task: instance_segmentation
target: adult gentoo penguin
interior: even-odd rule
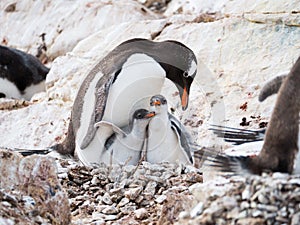
[[[217,154],[215,155],[211,154],[211,157],[207,156],[209,161],[223,171],[238,173],[241,171],[245,171],[256,174],[260,174],[264,171],[268,171],[290,173],[300,173],[299,168],[300,164],[299,159],[298,140],[299,132],[299,123],[300,101],[299,97],[300,93],[300,57],[299,57],[287,77],[283,80],[271,118],[270,122],[267,128],[262,150],[257,156],[238,156],[234,157],[225,155]]]
[[[45,86],[44,82],[49,69],[42,64],[37,58],[30,54],[28,54],[19,50],[3,46],[0,45],[0,97],[11,98],[16,98],[21,99],[30,100],[33,95],[38,92],[45,91]]]
[[[191,137],[186,130],[182,124],[172,115],[168,111],[168,106],[167,101],[165,97],[161,95],[156,95],[150,98],[150,110],[155,112],[156,116],[150,121],[148,129],[148,139],[146,155],[146,161],[153,163],[158,163],[164,161],[172,162],[173,163],[177,161],[187,164],[192,164],[193,160],[191,152],[192,149],[191,144]]]
[[[147,127],[151,118],[155,116],[155,112],[150,112],[145,109],[139,109],[135,111],[128,127],[128,134],[121,129],[113,124],[106,121],[101,121],[95,124],[95,127],[103,127],[103,130],[106,129],[108,135],[106,137],[102,134],[96,135],[100,142],[104,142],[104,147],[101,152],[98,146],[99,151],[96,152],[92,155],[95,157],[99,157],[97,161],[106,163],[107,164],[113,163],[114,164],[122,164],[126,163],[129,165],[137,165],[141,157],[142,152],[143,148],[146,148],[145,143],[146,139]]]
[[[178,88],[181,100],[182,106],[184,110],[188,107],[188,97],[191,84],[196,74],[197,68],[197,61],[193,51],[181,43],[176,41],[172,41],[154,42],[150,40],[142,39],[132,39],[122,43],[105,56],[89,73],[82,83],[74,102],[72,113],[67,136],[64,142],[55,146],[54,149],[61,153],[73,153],[76,146],[76,153],[80,160],[85,164],[96,163],[93,157],[94,151],[98,150],[94,147],[101,145],[95,137],[96,131],[102,128],[95,128],[94,124],[102,120],[115,124],[119,127],[127,126],[132,114],[137,108],[146,108],[148,105],[148,97],[160,93],[166,77],[173,82]],[[96,133],[102,136],[102,134],[101,130]]]

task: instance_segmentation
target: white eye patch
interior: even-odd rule
[[[187,72],[188,73],[187,76],[184,74],[185,77],[187,77],[194,74],[196,72],[197,68],[197,64],[193,59],[192,61],[189,68]]]

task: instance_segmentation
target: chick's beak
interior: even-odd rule
[[[155,116],[155,112],[150,112],[144,116],[146,117],[144,118],[151,118]]]
[[[161,105],[161,102],[158,100],[156,100],[152,102],[152,105],[159,106]]]

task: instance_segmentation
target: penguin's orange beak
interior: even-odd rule
[[[157,100],[153,102],[153,105],[157,105],[160,106],[161,104],[162,103],[158,100]]]
[[[188,105],[188,94],[187,89],[188,88],[184,87],[183,92],[181,98],[182,109],[185,110],[186,110],[186,109]]]
[[[151,112],[147,114],[146,113],[145,118],[151,118],[155,116],[155,112]]]

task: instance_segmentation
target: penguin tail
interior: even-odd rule
[[[45,155],[51,152],[52,150],[51,148],[41,149],[29,149],[13,148],[1,147],[1,149],[3,149],[11,151],[20,153],[23,156],[29,156],[35,154]]]
[[[205,147],[193,153],[196,160],[199,156],[204,161],[203,165],[208,168],[212,169],[223,174],[229,175],[231,176],[235,175],[252,174],[258,174],[260,173],[259,169],[254,165],[256,165],[255,158],[257,158],[257,156],[232,156],[222,153],[218,152],[214,149],[211,149]]]
[[[67,134],[65,138],[62,142],[63,143],[59,143],[52,146],[50,148],[54,150],[60,154],[63,155],[74,156],[75,152],[75,137],[72,122],[71,120],[69,123]]]
[[[251,142],[260,141],[264,139],[265,133],[265,129],[258,130],[242,129],[218,125],[211,125],[212,127],[208,129],[212,131],[218,137],[223,138],[225,142],[230,142],[234,145],[238,145]]]

